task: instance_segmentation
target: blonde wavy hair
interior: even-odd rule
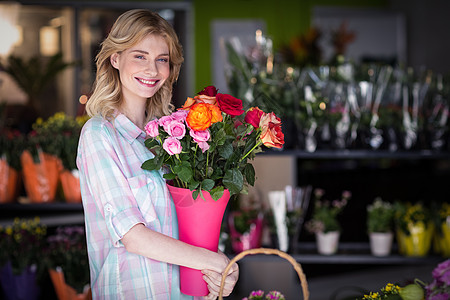
[[[172,96],[172,88],[178,77],[183,59],[182,47],[174,30],[168,22],[156,13],[145,9],[135,9],[126,12],[119,16],[106,39],[102,42],[100,50],[96,57],[96,61],[97,71],[92,94],[86,105],[86,110],[89,116],[100,115],[104,118],[109,120],[113,120],[115,111],[119,108],[122,102],[122,87],[119,76],[118,70],[111,65],[110,58],[114,53],[119,53],[130,48],[139,42],[149,34],[155,34],[164,38],[168,44],[169,52],[170,75],[163,85],[153,97],[147,99],[146,115],[148,121],[156,117],[160,117],[164,115],[170,114],[174,107],[171,102]]]

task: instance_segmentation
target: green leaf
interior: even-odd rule
[[[142,169],[147,170],[154,170],[159,169],[157,161],[155,158],[151,158],[153,159],[146,160],[141,166]]]
[[[246,180],[249,185],[254,186],[255,182],[255,170],[252,164],[248,163],[244,168],[244,173]]]
[[[199,190],[198,188],[197,190],[195,190],[192,192],[192,196],[194,200],[197,199],[198,196],[200,191]]]
[[[227,159],[233,154],[233,147],[231,143],[225,143],[219,150],[219,155],[224,158]]]
[[[167,180],[172,180],[176,178],[176,175],[172,173],[167,173],[163,175],[163,179],[164,178]]]
[[[150,149],[154,147],[155,146],[159,146],[159,144],[156,139],[150,138],[148,139],[146,139],[144,143],[146,147]]]
[[[232,170],[227,170],[223,179],[223,183],[227,189],[229,189],[231,194],[239,194],[243,187],[243,178],[244,180],[242,173],[237,169],[230,169]]]
[[[213,180],[209,179],[204,179],[201,184],[202,188],[203,189],[209,191],[214,187],[215,183]]]
[[[216,201],[222,197],[224,192],[224,188],[223,186],[219,186],[214,188],[210,191],[211,198]]]
[[[193,177],[193,173],[191,167],[190,169],[190,165],[186,166],[187,165],[183,163],[181,167],[180,171],[177,172],[177,174],[180,179],[181,180],[185,182],[189,182],[191,181]]]

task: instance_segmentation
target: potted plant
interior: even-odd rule
[[[3,288],[3,293],[6,300],[21,299],[38,299],[40,295],[39,285],[37,281],[42,273],[43,267],[41,263],[40,254],[46,233],[46,226],[40,223],[40,218],[28,219],[23,219],[15,218],[13,223],[4,227],[0,226],[0,265],[0,282]]]
[[[90,283],[87,249],[84,228],[83,226],[66,226],[57,228],[55,234],[48,236],[47,240],[47,244],[44,250],[44,260],[57,294],[59,300],[89,299],[90,295],[89,281]]]
[[[26,191],[32,202],[49,202],[54,201],[56,194],[58,183],[61,182],[65,200],[69,202],[81,203],[81,193],[79,187],[78,171],[76,165],[76,156],[79,136],[83,125],[88,117],[83,117],[73,118],[62,112],[58,112],[45,120],[39,117],[33,125],[33,130],[28,137],[28,146],[22,155],[21,159],[24,170],[24,180]],[[38,180],[39,177],[44,180]]]
[[[444,257],[450,257],[450,203],[444,202],[439,204],[437,203],[433,203],[433,220],[436,228],[433,243],[434,249],[436,253],[441,255]]]
[[[411,203],[395,202],[395,209],[396,235],[400,254],[407,256],[426,256],[430,250],[434,229],[434,225],[432,221],[429,209],[419,202],[414,204]]]
[[[337,250],[341,230],[341,226],[338,219],[338,215],[342,212],[351,196],[351,192],[346,190],[342,192],[341,199],[336,199],[332,201],[323,198],[325,191],[319,188],[316,188],[313,193],[314,197],[314,210],[311,219],[306,222],[305,226],[308,231],[315,234],[319,253],[326,255],[334,254]]]
[[[0,131],[0,199],[0,203],[11,203],[15,201],[19,192],[20,174],[21,170],[20,155],[24,146],[24,137],[19,131],[5,129]]]
[[[367,206],[367,228],[370,240],[371,253],[376,256],[385,256],[389,254],[391,250],[393,238],[393,224],[395,211],[394,207],[391,203],[383,201],[381,197],[377,197],[372,204]]]

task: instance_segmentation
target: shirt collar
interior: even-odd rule
[[[140,136],[143,138],[147,137],[146,136],[145,132],[142,130],[127,118],[124,114],[120,113],[116,116],[115,121],[115,126],[116,128],[120,133],[130,144],[136,139]]]

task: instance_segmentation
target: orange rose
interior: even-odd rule
[[[196,100],[194,98],[188,97],[184,104],[181,108],[178,109],[181,110],[189,110],[195,103],[196,105]]]
[[[186,118],[186,121],[189,127],[194,130],[198,130],[200,131],[205,130],[211,126],[212,117],[212,113],[210,109],[208,104],[202,103],[197,103],[191,107],[188,114]]]
[[[266,113],[262,115],[260,122],[260,127],[262,131],[260,137],[263,143],[267,147],[282,148],[284,141],[284,135],[281,129],[281,120],[272,112],[270,113]]]
[[[223,120],[222,113],[219,107],[214,105],[209,104],[208,106],[211,111],[212,115],[211,123],[221,122]]]

